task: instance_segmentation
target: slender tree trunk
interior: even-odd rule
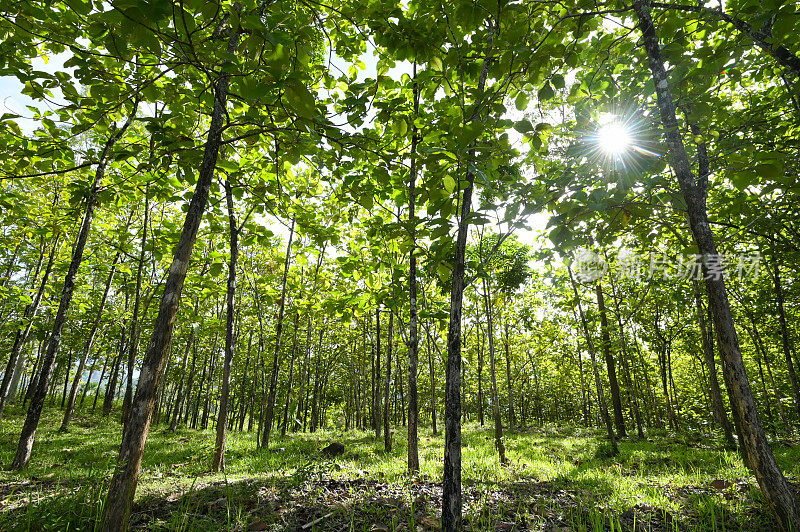
[[[268,449],[273,420],[277,384],[279,368],[281,343],[287,286],[287,280],[291,257],[291,249],[295,226],[295,218],[293,217],[289,236],[287,244],[282,281],[281,295],[277,320],[276,325],[274,354],[268,395],[266,415],[264,430],[262,434],[262,447]]]
[[[212,471],[218,472],[225,469],[226,432],[227,428],[230,390],[231,368],[235,347],[234,325],[235,313],[234,307],[236,287],[236,270],[239,251],[238,244],[238,237],[239,233],[234,208],[231,182],[226,178],[224,185],[229,222],[230,250],[226,296],[226,316],[225,353],[220,401],[216,430],[215,449],[212,464]]]
[[[121,418],[123,425],[126,425],[130,410],[130,407],[133,396],[133,377],[135,360],[138,352],[139,338],[139,313],[141,298],[142,275],[145,257],[145,251],[149,218],[149,185],[145,192],[145,202],[139,260],[137,265],[136,286],[134,298],[134,306],[130,324],[130,333],[128,345],[127,371],[126,390],[123,403]],[[171,334],[171,324],[170,326],[170,336]]]
[[[582,415],[584,426],[589,426],[590,422],[590,416],[588,408],[588,393],[587,393],[583,367],[583,362],[582,353],[579,340],[576,340],[578,364],[581,389],[581,397]]]
[[[513,428],[517,424],[515,415],[514,400],[512,381],[511,361],[510,352],[510,347],[509,328],[507,320],[503,320],[504,332],[504,348],[506,367],[507,389],[508,394],[509,422],[509,427]]]
[[[319,425],[320,415],[320,409],[321,385],[320,386],[322,367],[322,346],[324,333],[324,329],[320,326],[318,345],[315,355],[315,361],[314,382],[312,399],[311,418],[309,425],[309,429],[312,433],[316,431]],[[366,418],[364,421],[364,429],[366,426]],[[364,401],[365,407],[368,402]]]
[[[8,391],[5,398],[9,404],[14,404],[16,400],[17,396],[18,387],[20,383],[20,378],[23,373],[27,356],[20,354],[17,358],[12,377],[9,384]]]
[[[477,366],[478,402],[478,412],[480,425],[483,427],[485,423],[484,408],[483,383],[482,385],[483,375],[484,358],[483,349],[483,340],[480,334],[481,328],[476,326],[477,356],[478,357]]]
[[[125,351],[126,328],[123,322],[120,326],[120,340],[119,351],[113,363],[106,389],[103,404],[103,416],[109,416],[116,394],[120,370]],[[127,303],[126,308],[127,311]]]
[[[375,344],[376,346],[374,359],[375,375],[373,401],[373,425],[376,439],[380,439],[381,435],[381,370],[380,366],[382,353],[381,352],[381,342],[380,334],[381,330],[380,323],[380,305],[377,303],[375,312],[376,326],[376,337]]]
[[[780,327],[782,347],[787,368],[794,395],[796,409],[800,419],[800,385],[796,373],[792,356],[792,352],[791,337],[788,329],[786,317],[783,290],[781,281],[780,266],[776,258],[774,259],[770,273],[774,284],[776,301],[778,309],[778,318]]]
[[[249,335],[247,352],[245,364],[242,375],[240,390],[240,397],[239,401],[243,408],[241,417],[239,418],[238,429],[239,432],[243,432],[245,419],[247,417],[248,409],[247,403],[245,401],[245,396],[247,388],[248,378],[248,372],[251,354],[253,333],[252,328]],[[252,402],[249,402],[249,408],[251,417],[252,419]]]
[[[140,373],[138,386],[132,402],[128,421],[125,425],[118,460],[118,467],[112,478],[101,522],[100,529],[105,532],[127,529],[146,440],[148,433],[159,381],[167,355],[175,318],[192,251],[208,198],[221,142],[230,74],[223,69],[214,88],[214,102],[208,136],[195,190],[187,212],[185,221],[164,288],[160,307],[147,353]],[[239,38],[238,27],[233,29],[227,48],[229,54],[235,53]]]
[[[628,354],[627,341],[620,308],[619,301],[613,280],[611,280],[612,296],[614,304],[622,353],[621,359],[623,367],[623,377],[631,399],[634,420],[636,425],[638,438],[643,439],[644,435],[643,426],[637,394],[636,388],[633,384],[629,362],[630,359]]]
[[[286,391],[285,403],[281,428],[281,435],[284,436],[286,435],[288,420],[288,413],[290,408],[293,383],[294,371],[297,349],[297,339],[299,315],[299,310],[295,314],[293,333],[293,339],[291,351],[291,356],[288,381]]]
[[[197,360],[198,343],[199,342],[196,336],[195,338],[195,344],[192,350],[192,357],[191,364],[186,386],[185,399],[186,406],[182,422],[184,426],[188,424],[190,414],[192,410],[190,402],[191,401],[194,378]]]
[[[500,463],[504,465],[507,464],[507,460],[503,440],[503,431],[496,374],[494,335],[492,301],[487,281],[483,278],[483,286],[484,292],[483,296],[487,329],[487,334],[490,368],[492,409],[495,431],[495,446],[499,455]]]
[[[34,322],[34,318],[37,312],[48,281],[59,246],[60,235],[55,235],[46,267],[38,289],[31,303],[27,305],[23,314],[23,319],[27,321],[24,326],[20,326],[17,330],[7,365],[5,369],[0,387],[0,420],[2,420],[2,415],[6,400],[14,394],[10,393],[11,384],[14,374],[18,375],[20,365],[19,361],[25,362],[20,354],[28,338]],[[36,267],[37,273],[32,277],[36,279],[42,260],[41,255]]]
[[[392,449],[392,434],[390,428],[390,391],[391,387],[393,336],[394,335],[393,322],[394,313],[390,311],[387,334],[386,374],[385,379],[383,419],[384,429],[384,444],[385,452],[389,453]]]
[[[138,107],[138,98],[134,103],[130,114],[122,127],[114,128],[103,148],[87,200],[85,211],[62,290],[61,298],[48,345],[42,364],[36,390],[33,394],[21,434],[16,454],[12,464],[12,469],[20,469],[26,466],[30,459],[36,432],[52,374],[55,358],[61,342],[62,329],[65,323],[72,299],[77,273],[82,261],[84,251],[92,225],[99,192],[104,175],[114,144],[122,137],[134,118]]]
[[[467,152],[464,190],[461,199],[454,253],[447,345],[447,357],[445,391],[445,441],[443,475],[442,526],[444,532],[458,532],[462,526],[461,457],[461,361],[463,293],[465,286],[465,258],[475,176],[472,166],[476,160],[474,147],[470,146]],[[478,101],[483,97],[490,66],[493,38],[500,25],[498,12],[498,19],[487,19],[488,30],[486,49],[478,81],[477,89]],[[484,102],[476,101],[465,125],[476,123],[481,120]]]
[[[596,360],[596,354],[595,349],[583,311],[576,283],[572,277],[571,269],[567,268],[577,304],[580,321],[591,360],[595,382],[597,399],[597,405],[607,430],[609,441],[611,443],[613,456],[619,454],[613,423],[609,414],[600,376]]]
[[[86,382],[85,382],[81,396],[80,406],[82,406],[90,384],[94,372],[96,360],[93,360],[89,367],[89,373]]]
[[[416,120],[412,124],[412,134],[410,156],[409,196],[409,228],[411,240],[411,249],[409,253],[409,302],[408,373],[408,421],[407,428],[408,432],[407,463],[408,472],[415,475],[420,469],[418,446],[418,390],[417,386],[419,341],[418,337],[417,278],[416,245],[417,221],[415,204],[416,200],[416,184],[417,170],[416,165],[418,138]],[[415,61],[413,65],[413,96],[414,118],[418,115],[420,93],[417,81],[417,66]]]
[[[714,353],[712,332],[708,330],[705,318],[705,313],[702,303],[702,289],[700,283],[695,280],[693,286],[695,302],[698,324],[700,328],[704,353],[705,364],[708,370],[709,390],[714,416],[715,419],[722,429],[728,446],[735,450],[736,445],[723,403],[721,391],[718,380]]]
[[[611,352],[611,343],[603,290],[599,279],[596,285],[596,292],[601,321],[601,331],[602,347],[607,368],[612,398],[612,403],[614,415],[614,419],[617,432],[621,438],[626,438],[626,433],[624,419],[622,409],[619,385],[617,380],[615,364],[613,356]]]
[[[436,389],[436,382],[434,368],[433,356],[431,348],[431,335],[430,330],[426,324],[426,340],[429,369],[430,397],[431,418],[432,432],[434,436],[438,435],[436,410],[437,412]],[[438,349],[438,347],[433,339],[434,346]]]
[[[178,426],[184,401],[184,396],[188,397],[190,391],[188,385],[185,395],[184,392],[184,380],[186,377],[186,370],[190,353],[195,342],[198,326],[193,325],[190,329],[185,348],[182,362],[181,373],[176,393],[174,408],[171,413],[170,420],[170,424],[168,430],[172,432],[176,431]],[[199,296],[195,304],[195,317],[199,312]],[[191,374],[187,377],[191,380]]]
[[[108,356],[104,357],[104,361],[101,372],[100,377],[98,381],[98,385],[96,389],[95,396],[92,407],[92,412],[94,412],[96,408],[103,380],[105,378],[106,372],[108,368]],[[83,397],[81,401],[81,407],[83,403]]]
[[[708,176],[702,176],[699,183],[695,181],[681,135],[655,28],[650,13],[650,3],[645,0],[636,0],[633,5],[643,36],[644,46],[647,51],[657,96],[659,108],[668,146],[671,165],[678,179],[681,192],[686,201],[689,223],[703,261],[707,289],[716,327],[717,338],[726,362],[724,368],[730,382],[728,389],[736,417],[742,430],[744,448],[749,459],[748,465],[753,471],[768,504],[775,513],[782,527],[788,530],[800,523],[800,515],[795,498],[776,462],[765,435],[750,387],[741,354],[723,276],[713,261],[719,258],[714,237],[709,224],[705,201]]]
[[[103,313],[113,279],[116,272],[116,268],[121,252],[117,252],[114,257],[104,288],[103,294],[97,309],[97,313],[87,336],[82,355],[79,362],[76,374],[71,387],[67,404],[59,431],[67,433],[69,424],[73,415],[77,394],[78,388],[85,365],[92,349],[98,328],[102,319]],[[127,232],[127,223],[125,229]]]
[[[777,404],[778,412],[784,427],[787,432],[791,432],[787,419],[781,396],[775,382],[770,361],[770,354],[763,343],[758,328],[758,324],[753,313],[743,303],[742,307],[751,324],[751,327],[744,326],[749,333],[753,341],[755,347],[766,367],[774,397]]]

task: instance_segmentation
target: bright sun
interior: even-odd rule
[[[631,136],[629,130],[623,125],[615,121],[611,121],[601,126],[597,133],[597,141],[600,149],[606,154],[610,156],[616,156],[620,155],[624,152],[631,146],[632,142]]]

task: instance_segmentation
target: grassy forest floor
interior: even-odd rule
[[[433,437],[427,428],[420,430],[421,475],[413,478],[405,474],[406,443],[401,426],[394,435],[394,450],[388,455],[372,433],[323,431],[276,438],[270,451],[254,449],[254,434],[229,433],[226,474],[209,474],[214,432],[182,429],[172,434],[161,425],[150,433],[131,523],[136,530],[360,530],[378,532],[386,530],[437,530],[443,437]],[[735,453],[723,450],[718,440],[651,434],[646,441],[627,440],[620,443],[620,457],[610,457],[601,432],[577,427],[538,427],[505,435],[510,466],[499,466],[490,428],[470,424],[465,427],[463,460],[464,510],[468,530],[769,530],[775,528],[754,480]],[[56,433],[61,410],[46,407],[30,467],[22,473],[0,472],[0,530],[92,530],[95,526],[120,437],[118,424],[79,410],[68,434]],[[0,466],[7,467],[12,460],[24,412],[12,406],[0,429]],[[800,479],[800,446],[785,442],[772,445],[783,470],[792,481]],[[318,451],[333,440],[343,442],[347,451],[335,459],[323,459]]]

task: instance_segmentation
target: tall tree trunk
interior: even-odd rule
[[[207,204],[221,142],[230,74],[222,69],[214,89],[214,103],[207,140],[194,194],[188,208],[184,224],[164,288],[158,315],[154,325],[154,329],[140,374],[137,389],[131,405],[129,418],[125,424],[116,471],[111,480],[102,518],[100,529],[107,532],[127,529],[143,454],[162,370],[167,356],[175,318],[191,255],[203,214]],[[239,39],[239,28],[233,28],[227,47],[227,52],[234,55]]]
[[[282,281],[281,296],[279,303],[279,309],[276,324],[274,352],[268,396],[264,430],[262,434],[262,447],[268,449],[273,420],[275,401],[279,368],[281,343],[287,286],[287,280],[291,257],[291,249],[295,226],[295,217],[293,217],[289,236],[287,244]]]
[[[242,375],[240,390],[240,397],[239,402],[243,407],[242,415],[239,420],[238,427],[239,432],[243,432],[245,419],[247,417],[248,407],[246,406],[245,397],[248,380],[248,372],[251,354],[253,333],[251,328],[248,340],[247,354],[245,364]],[[249,407],[251,419],[252,419],[252,401]]]
[[[580,345],[580,340],[576,340],[578,364],[581,390],[581,397],[582,417],[584,426],[589,426],[590,422],[590,416],[588,408],[588,393],[587,393],[583,367],[583,362],[582,353]]]
[[[108,366],[108,356],[105,356],[100,376],[98,382],[92,407],[92,412],[95,411],[101,388],[102,383],[105,377]],[[81,402],[81,407],[83,403],[83,396]],[[84,396],[85,397],[86,390],[84,390]]]
[[[483,296],[486,322],[487,326],[487,337],[489,354],[492,404],[492,409],[495,431],[495,446],[499,455],[500,463],[504,465],[507,464],[507,460],[503,440],[503,431],[496,374],[496,362],[494,340],[494,332],[493,305],[491,295],[487,281],[483,278],[483,286],[484,292]]]
[[[125,351],[126,334],[127,330],[123,321],[120,325],[120,340],[119,351],[113,362],[108,383],[107,384],[102,408],[103,416],[108,416],[113,406],[113,402],[115,398],[121,365]],[[127,310],[127,295],[126,293],[126,312]]]
[[[442,526],[445,532],[459,531],[462,525],[461,458],[461,345],[462,341],[461,327],[465,278],[466,247],[471,209],[475,175],[472,168],[476,153],[472,144],[467,151],[466,166],[464,178],[465,187],[461,197],[454,254],[447,344],[447,357],[445,391],[445,441],[443,475]],[[477,98],[470,115],[465,121],[465,125],[480,122],[485,102],[480,101],[483,96],[491,62],[491,53],[494,36],[500,25],[498,12],[498,19],[487,19],[486,53],[483,60],[477,87]],[[457,190],[461,189],[460,182]]]
[[[381,435],[381,355],[381,342],[380,334],[381,330],[380,323],[380,306],[379,302],[376,306],[375,314],[376,332],[374,365],[375,369],[375,375],[373,401],[373,425],[376,439],[380,439]]]
[[[295,314],[293,333],[293,339],[291,351],[291,357],[289,371],[289,376],[286,391],[285,403],[281,428],[281,435],[284,436],[286,435],[288,420],[288,414],[290,407],[292,394],[294,371],[297,349],[297,338],[298,332],[299,310]]]
[[[416,121],[413,121],[410,155],[409,196],[409,228],[411,240],[411,248],[409,252],[409,295],[408,382],[407,468],[409,473],[413,474],[418,472],[420,467],[418,447],[418,390],[417,386],[419,341],[418,334],[417,283],[416,241],[417,227],[417,221],[415,204],[416,200],[416,184],[417,170],[416,165],[418,138]],[[417,76],[417,65],[415,60],[413,67],[413,97],[414,117],[418,116],[419,102],[419,88],[416,80]]]
[[[12,469],[20,469],[26,466],[30,459],[36,432],[52,374],[55,358],[61,342],[62,331],[70,306],[74,290],[76,276],[82,261],[84,251],[91,228],[98,199],[98,195],[107,165],[114,145],[124,134],[134,119],[139,103],[138,99],[133,102],[131,112],[124,124],[118,128],[114,127],[102,150],[87,201],[85,211],[64,283],[57,313],[53,324],[53,328],[40,371],[40,377],[33,395],[22,430],[16,454],[12,464]]]
[[[792,347],[791,336],[787,324],[785,309],[783,290],[781,281],[780,266],[776,258],[774,259],[770,273],[774,284],[776,301],[778,309],[778,317],[781,335],[781,343],[788,372],[794,395],[796,409],[800,419],[800,385],[796,373],[792,356]]]
[[[707,176],[701,176],[699,183],[695,180],[682,139],[655,28],[650,13],[650,3],[645,0],[636,0],[633,5],[643,37],[644,45],[648,55],[658,101],[658,105],[669,151],[670,163],[678,179],[681,192],[686,201],[689,223],[703,261],[703,268],[706,273],[706,285],[716,327],[717,337],[726,362],[724,369],[729,378],[730,384],[728,391],[731,398],[735,417],[739,420],[749,461],[748,465],[753,471],[768,504],[775,513],[782,527],[788,530],[800,523],[800,515],[795,498],[776,462],[765,435],[750,387],[739,346],[723,276],[713,262],[719,258],[714,237],[709,224],[706,207]]]
[[[693,280],[693,287],[698,324],[700,328],[704,353],[705,364],[708,371],[709,389],[714,416],[715,419],[722,429],[727,443],[730,448],[735,449],[736,445],[723,403],[722,396],[717,374],[714,352],[712,333],[706,323],[705,314],[702,303],[702,289],[700,284],[697,280]]]
[[[218,472],[225,469],[226,432],[227,428],[230,390],[231,368],[235,347],[234,325],[235,313],[236,271],[239,251],[238,242],[239,230],[234,209],[232,189],[229,179],[225,178],[224,184],[229,223],[229,235],[230,253],[226,294],[226,317],[225,352],[219,409],[216,427],[216,433],[215,450],[212,462],[212,471]]]
[[[602,347],[607,368],[611,393],[615,424],[617,432],[621,438],[627,437],[622,409],[619,384],[617,379],[614,359],[611,350],[611,343],[603,290],[599,279],[596,285],[596,292],[601,321],[601,331]]]
[[[426,324],[426,340],[429,369],[430,397],[431,418],[432,432],[434,436],[438,435],[436,410],[437,412],[436,389],[436,383],[434,367],[433,354],[431,348],[431,338],[432,336],[429,328]],[[438,346],[433,339],[433,343],[438,351]]]
[[[318,345],[315,356],[314,384],[313,388],[311,416],[309,427],[310,432],[315,432],[319,426],[320,414],[320,400],[322,389],[321,385],[322,363],[322,348],[324,332],[324,328],[320,327]],[[365,418],[363,427],[366,428],[366,420]],[[366,407],[366,401],[364,403]]]
[[[509,427],[513,428],[517,424],[514,403],[514,398],[512,382],[512,374],[511,365],[509,327],[507,320],[503,320],[504,330],[504,350],[506,366],[507,389],[508,397],[509,421]]]
[[[475,329],[477,348],[477,377],[478,393],[477,397],[478,401],[478,414],[481,427],[485,425],[484,412],[483,374],[484,359],[483,346],[483,339],[481,335],[481,329],[478,324]]]
[[[572,273],[568,266],[568,271],[578,309],[578,312],[588,351],[590,355],[595,382],[597,399],[597,405],[603,421],[606,426],[608,437],[612,447],[612,451],[614,455],[619,454],[614,428],[611,417],[609,413],[596,360],[596,354],[595,349],[583,310],[579,294],[577,289],[577,285],[572,276]]]
[[[640,410],[639,402],[636,388],[631,377],[631,372],[629,362],[630,359],[628,354],[627,341],[618,298],[615,285],[612,278],[610,278],[615,312],[619,331],[620,343],[622,354],[621,359],[623,367],[623,377],[631,399],[634,421],[636,425],[638,438],[643,439],[644,437],[643,425]]]
[[[88,333],[81,358],[78,365],[77,371],[72,383],[67,404],[59,431],[60,432],[67,432],[69,424],[73,415],[79,385],[87,360],[89,356],[95,340],[96,334],[102,319],[103,313],[113,279],[116,272],[116,268],[121,252],[117,252],[113,258],[111,266],[104,288],[103,294],[97,309],[97,313]],[[125,230],[127,232],[127,223]]]
[[[41,299],[45,291],[55,258],[59,249],[60,233],[54,237],[45,270],[34,298],[26,307],[22,317],[26,321],[25,325],[20,325],[16,332],[9,359],[5,369],[0,387],[0,420],[2,420],[2,415],[6,400],[15,394],[11,393],[11,383],[15,375],[18,377],[24,357],[19,356],[28,338],[34,322],[34,318],[38,310]],[[38,276],[38,272],[43,259],[41,255],[36,268],[36,273],[33,277],[34,281]]]
[[[751,328],[743,325],[750,335],[756,349],[756,353],[760,353],[760,358],[765,364],[770,381],[770,385],[773,391],[773,395],[775,399],[782,424],[787,432],[792,432],[788,423],[781,396],[775,382],[770,361],[770,355],[763,342],[758,327],[758,323],[754,315],[743,302],[742,307],[751,324]]]
[[[176,431],[178,426],[184,401],[184,381],[186,377],[186,372],[189,356],[195,341],[198,326],[192,325],[187,339],[182,362],[180,379],[179,380],[175,398],[174,407],[171,413],[170,420],[170,424],[168,430],[172,432]],[[199,315],[199,296],[195,304],[195,316]],[[187,386],[186,394],[187,398],[190,391]]]
[[[390,394],[392,367],[392,360],[393,338],[394,333],[393,324],[393,319],[394,313],[390,310],[387,334],[386,374],[385,379],[383,416],[384,434],[384,444],[385,452],[390,453],[392,448],[392,435],[390,429]]]
[[[123,402],[121,421],[123,426],[127,424],[127,420],[129,415],[131,402],[133,397],[133,377],[135,360],[138,352],[139,338],[139,312],[141,299],[142,274],[144,265],[147,234],[149,219],[149,185],[145,191],[145,202],[139,260],[137,266],[136,285],[134,297],[134,305],[133,312],[130,323],[130,332],[128,344],[127,371],[126,390]],[[171,336],[171,323],[170,325],[170,334]]]

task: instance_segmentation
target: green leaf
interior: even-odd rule
[[[223,265],[223,263],[219,262],[215,262],[210,266],[209,271],[209,276],[213,278],[219,276],[222,271]]]
[[[516,109],[521,111],[525,110],[528,106],[529,102],[529,96],[527,92],[520,91],[515,100],[515,105]]]
[[[456,185],[455,181],[449,174],[445,174],[443,180],[443,185],[448,194],[452,194],[455,189]]]
[[[305,86],[296,82],[287,85],[285,93],[286,99],[289,105],[300,117],[308,119],[313,119],[315,108],[315,99]]]
[[[534,130],[532,123],[529,120],[525,119],[519,121],[514,124],[513,128],[520,133],[527,133]]]
[[[555,96],[555,91],[548,81],[538,92],[538,96],[539,100],[544,101],[551,99]]]
[[[756,172],[763,177],[774,180],[778,179],[782,177],[784,172],[783,165],[779,162],[771,162],[769,163],[764,163],[756,165]]]
[[[400,118],[396,118],[392,123],[391,128],[394,133],[398,136],[401,137],[405,136],[408,128],[407,123],[404,119]]]
[[[758,179],[758,174],[753,171],[745,170],[747,171],[743,171],[732,173],[731,180],[736,188],[740,190],[744,190],[751,184],[757,183]]]

